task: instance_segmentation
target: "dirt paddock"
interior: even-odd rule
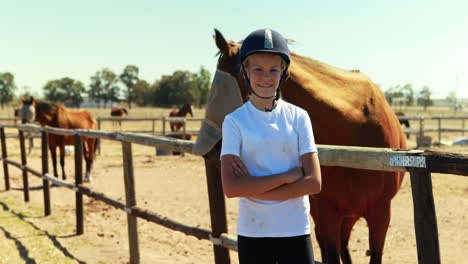
[[[3,168],[0,173],[0,263],[127,263],[129,259],[126,213],[103,203],[84,197],[84,235],[75,236],[75,193],[65,188],[51,187],[52,216],[43,217],[43,194],[40,179],[30,174],[31,202],[23,203],[22,180],[21,171],[15,167],[9,166],[11,190],[5,192]],[[184,156],[156,156],[154,148],[136,145],[132,145],[137,199],[137,205],[184,224],[210,230],[210,218],[204,164],[202,158],[188,154]],[[433,174],[433,189],[437,215],[442,263],[467,263],[465,254],[468,250],[468,221],[466,213],[468,206],[468,178],[454,175]],[[210,242],[185,235],[140,219],[138,225],[141,263],[214,263],[213,250]],[[392,204],[392,217],[384,251],[384,263],[417,263],[417,255],[413,219],[413,210],[410,181],[408,174],[403,185]],[[102,153],[97,157],[93,173],[94,181],[86,185],[124,203],[125,199],[121,149],[121,143],[104,141],[102,145]],[[368,236],[366,222],[361,219],[353,229],[350,242],[350,249],[354,263],[368,263],[369,257],[365,255],[368,248]],[[235,234],[236,225],[237,199],[227,199],[226,204],[229,229],[229,234]],[[28,165],[41,172],[39,140],[28,158]],[[8,153],[11,158],[20,161],[17,140],[7,139]],[[66,164],[69,180],[73,179],[74,168],[73,154],[66,157]],[[468,147],[445,147],[431,149],[468,154]],[[314,253],[317,259],[321,259],[318,246],[313,234]],[[236,252],[231,251],[231,263],[238,263]],[[50,163],[48,171],[53,171]]]

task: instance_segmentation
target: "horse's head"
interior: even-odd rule
[[[215,29],[215,43],[219,50],[219,55],[217,69],[211,87],[206,106],[205,119],[199,132],[196,143],[192,153],[199,155],[204,155],[212,149],[221,138],[221,127],[225,116],[241,106],[244,102],[248,100],[249,90],[243,80],[242,74],[240,74],[240,60],[238,56],[241,44],[233,42],[227,42],[220,32]]]
[[[32,123],[35,121],[36,117],[36,108],[35,110],[36,103],[33,97],[31,97],[28,99],[21,98],[23,104],[21,109],[20,110],[20,114],[22,121],[23,125],[25,123]]]
[[[191,103],[187,104],[186,103],[186,107],[189,109],[187,109],[187,113],[191,115],[193,118],[193,108]]]
[[[124,115],[128,115],[128,112],[126,108],[122,108],[122,111],[126,114]]]

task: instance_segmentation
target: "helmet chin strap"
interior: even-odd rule
[[[275,105],[275,102],[279,100],[280,94],[280,88],[282,81],[283,81],[289,66],[287,66],[283,72],[278,85],[275,96],[271,96],[265,97],[259,95],[255,92],[250,83],[250,80],[247,75],[243,64],[241,64],[243,75],[251,92],[258,97],[262,99],[268,99],[275,98],[272,100],[272,104],[271,108],[265,108],[264,110],[267,112],[271,112],[273,109]]]

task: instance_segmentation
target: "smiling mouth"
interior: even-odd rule
[[[265,85],[260,84],[257,86],[264,89],[271,88],[272,88],[272,84]]]

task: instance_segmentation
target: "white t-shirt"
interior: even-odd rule
[[[301,166],[300,155],[312,152],[317,152],[310,119],[306,111],[283,100],[279,100],[276,108],[269,112],[259,110],[249,101],[233,112],[225,117],[223,124],[223,134],[221,156],[229,154],[239,156],[252,176],[263,176],[285,172],[295,167]],[[310,234],[309,212],[310,208],[308,196],[304,196],[281,201],[267,201],[244,197],[239,198],[239,210],[237,231],[239,235],[251,237],[286,237]]]

